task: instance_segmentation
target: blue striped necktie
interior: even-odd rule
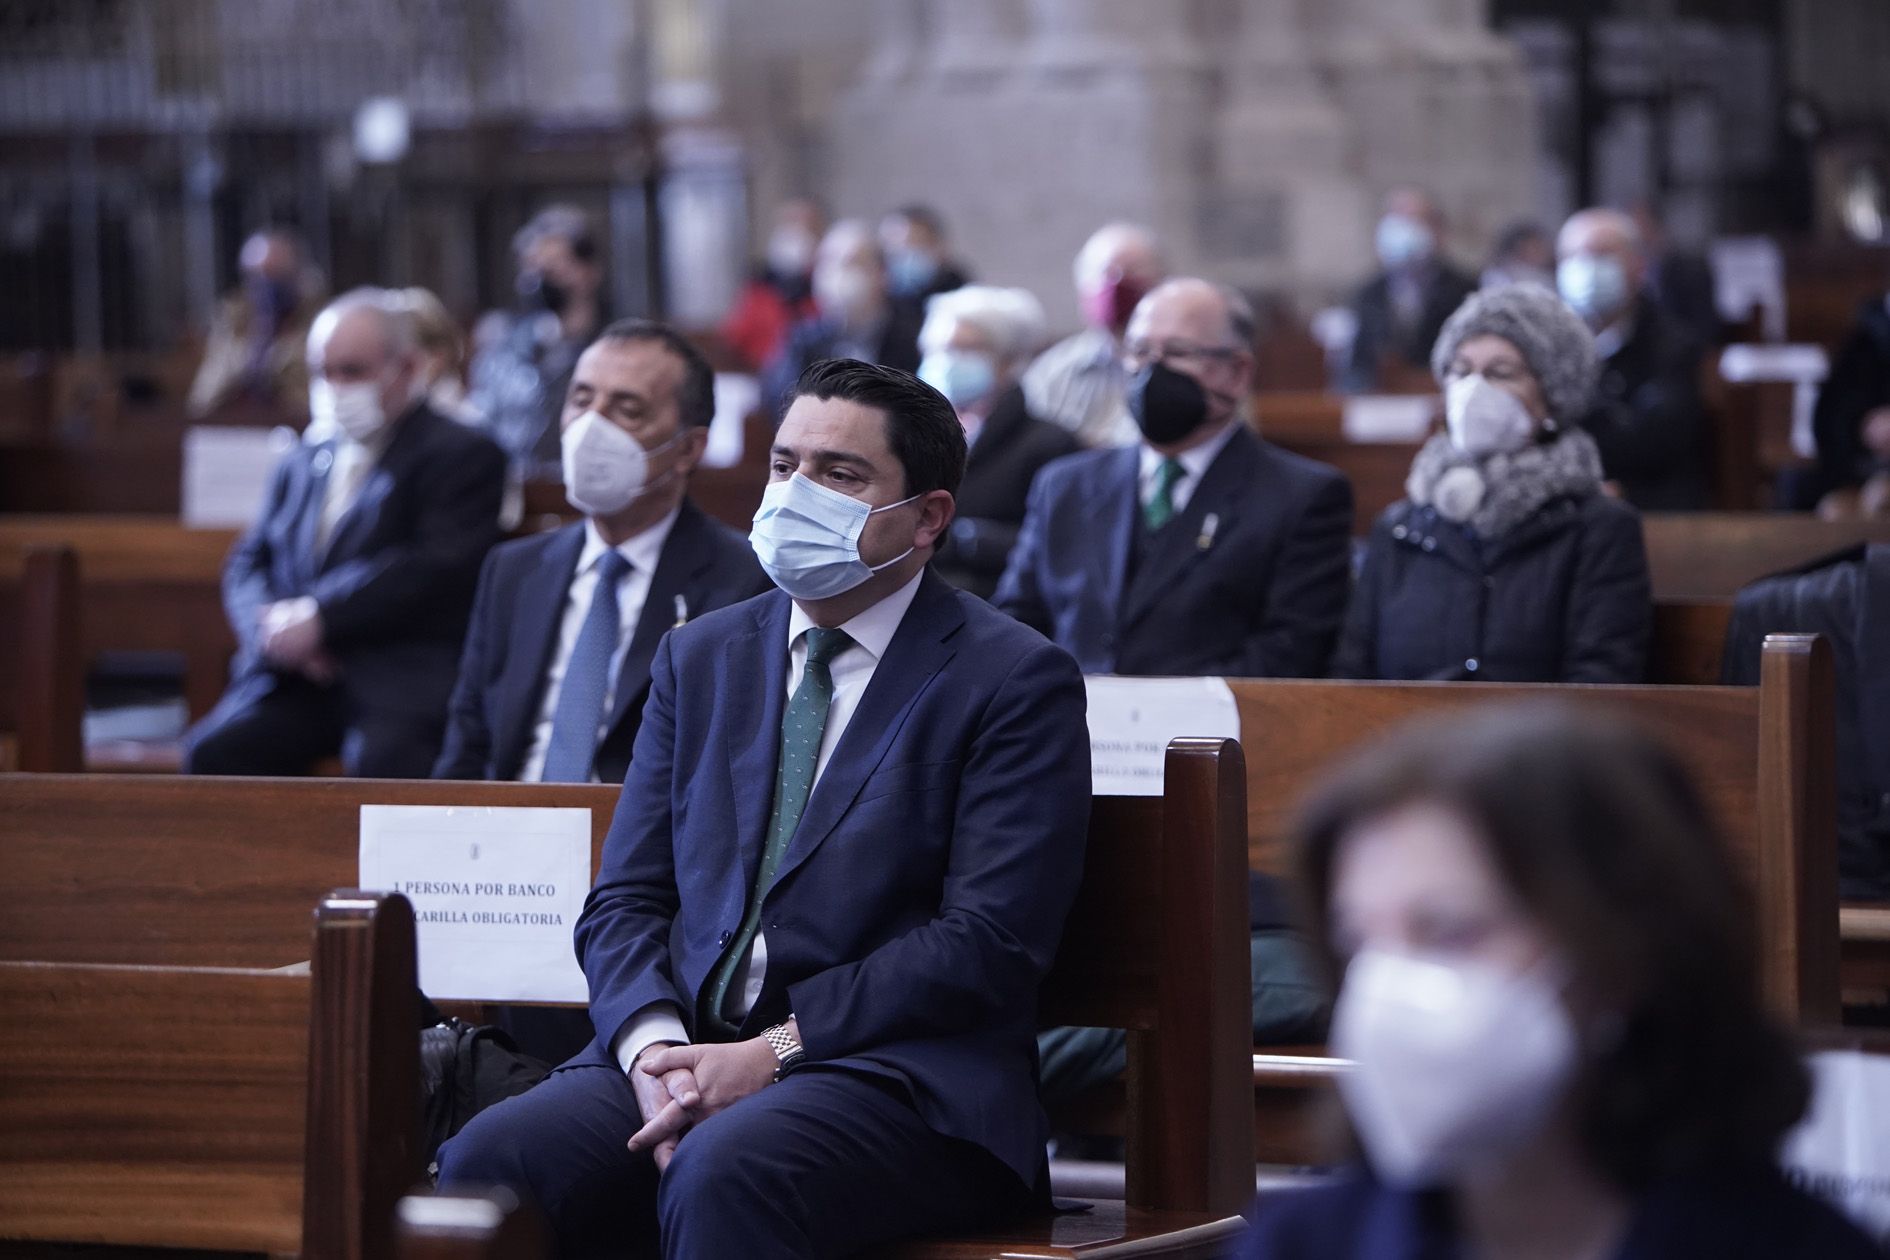
[[[613,549],[604,551],[596,562],[597,580],[586,617],[566,665],[553,718],[551,736],[541,777],[544,782],[589,782],[604,719],[612,664],[621,636],[618,596],[619,583],[632,566],[620,553]]]
[[[732,1040],[737,1034],[736,1024],[725,1013],[728,991],[759,930],[762,904],[772,884],[811,794],[832,696],[831,659],[853,642],[843,630],[813,627],[806,630],[807,648],[803,677],[789,701],[784,715],[773,807],[764,849],[744,918],[701,990],[697,1034],[699,1040]]]

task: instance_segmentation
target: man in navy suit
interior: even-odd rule
[[[438,750],[480,561],[497,538],[504,455],[486,438],[428,409],[417,390],[414,330],[402,307],[385,290],[361,289],[339,298],[319,314],[308,332],[311,430],[275,471],[262,514],[235,546],[223,572],[224,602],[240,646],[230,689],[187,739],[186,771],[213,774],[300,774],[338,750],[350,775],[425,778]]]
[[[699,351],[666,325],[631,318],[609,326],[577,360],[561,417],[565,494],[587,518],[557,531],[502,544],[486,557],[451,708],[445,746],[433,770],[435,778],[622,782],[627,769],[658,642],[667,631],[700,615],[771,589],[745,538],[705,516],[687,496],[688,477],[701,458],[714,408],[712,370]]]
[[[805,372],[777,435],[770,482],[751,537],[762,565],[781,589],[674,629],[656,649],[650,696],[599,876],[576,930],[597,1040],[528,1093],[487,1109],[441,1151],[442,1183],[512,1185],[549,1214],[566,1256],[659,1252],[668,1257],[847,1255],[909,1234],[978,1226],[1021,1209],[1044,1192],[1046,1123],[1037,1098],[1033,1044],[1037,994],[1080,877],[1091,787],[1082,680],[1065,652],[926,571],[951,518],[966,456],[962,429],[946,399],[901,371],[828,360]]]
[[[1254,324],[1250,308],[1236,293],[1199,279],[1176,279],[1157,288],[1138,305],[1125,337],[1125,365],[1132,374],[1128,402],[1143,438],[1134,446],[1077,454],[1047,465],[1034,482],[1023,527],[993,602],[1066,647],[1088,674],[1316,677],[1324,673],[1347,601],[1352,495],[1338,471],[1286,452],[1256,437],[1239,418],[1252,381]]]

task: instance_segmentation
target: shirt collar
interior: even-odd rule
[[[1231,439],[1240,421],[1235,417],[1226,422],[1218,433],[1208,440],[1174,457],[1182,467],[1184,477],[1191,481],[1199,479]],[[1144,483],[1151,481],[1165,457],[1144,442],[1140,448],[1140,477]]]
[[[614,548],[634,568],[648,574],[654,573],[667,539],[680,513],[679,505],[654,524]],[[580,554],[576,571],[581,574],[590,570],[606,550],[612,549],[603,539],[594,521],[587,517],[584,523],[584,544]]]
[[[877,662],[882,659],[913,600],[926,571],[923,567],[910,581],[838,627]],[[814,623],[798,603],[793,603],[789,622],[789,650]]]

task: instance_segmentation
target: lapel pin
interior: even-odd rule
[[[672,628],[680,628],[688,622],[688,611],[686,601],[683,595],[679,594],[674,597],[674,608],[675,618]]]
[[[1208,513],[1203,519],[1200,532],[1196,540],[1197,551],[1207,552],[1212,546],[1218,531],[1219,523],[1218,515],[1214,513]]]

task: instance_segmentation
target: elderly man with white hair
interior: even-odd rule
[[[1129,375],[1121,365],[1122,338],[1139,300],[1163,281],[1165,268],[1159,243],[1149,230],[1129,223],[1110,223],[1093,234],[1078,253],[1073,267],[1076,294],[1086,327],[1048,348],[1028,369],[1021,382],[1033,413],[1072,432],[1085,447],[1117,446],[1135,441],[1137,433],[1124,404]]]
[[[1598,447],[1605,476],[1627,500],[1643,510],[1687,510],[1708,506],[1708,427],[1697,380],[1701,346],[1646,293],[1647,255],[1638,226],[1628,214],[1610,209],[1588,209],[1571,216],[1558,234],[1558,290],[1593,333],[1602,368],[1593,406],[1581,422]]]
[[[988,599],[995,591],[1024,518],[1029,488],[1039,468],[1079,447],[1066,430],[1033,417],[1017,379],[1043,339],[1045,320],[1040,303],[1026,290],[974,285],[932,296],[918,342],[923,355],[918,376],[946,396],[956,411],[969,444],[968,466],[957,496],[957,513],[935,566],[940,575],[960,588]]]
[[[429,409],[419,379],[414,327],[397,295],[385,289],[358,289],[335,300],[314,319],[307,340],[312,438],[286,453],[274,473],[260,517],[234,547],[224,571],[225,606],[240,646],[230,688],[187,739],[186,770],[195,773],[274,775],[307,773],[318,760],[339,753],[350,775],[425,778],[437,754],[480,564],[497,535],[506,456],[492,440]]]

